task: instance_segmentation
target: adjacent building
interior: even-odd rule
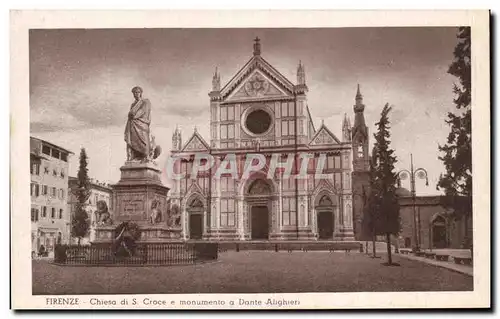
[[[401,227],[398,243],[400,247],[413,248],[417,242],[420,249],[459,248],[469,248],[472,240],[472,218],[461,217],[454,216],[453,211],[444,207],[441,203],[441,196],[417,196],[414,203],[410,192],[403,188],[398,189],[399,196]]]
[[[44,140],[30,136],[30,163],[31,183],[30,187],[31,201],[31,233],[32,253],[37,254],[40,250],[42,244],[47,252],[52,253],[55,244],[60,243],[64,244],[69,242],[70,226],[70,215],[67,209],[68,191],[68,163],[69,157],[74,154],[68,150]]]
[[[89,196],[86,209],[90,220],[90,227],[88,235],[81,240],[81,244],[87,244],[95,240],[95,229],[98,217],[96,213],[97,211],[97,202],[102,200],[106,203],[109,209],[111,209],[112,190],[110,184],[94,179],[90,179],[90,196]],[[75,194],[75,190],[78,185],[78,179],[75,177],[69,177],[69,198],[67,208],[70,213],[70,216],[74,216],[76,208],[77,199]],[[72,238],[71,243],[75,244],[78,242],[78,238]]]
[[[196,130],[183,144],[180,130],[176,129],[172,138],[172,156],[176,158],[174,171],[186,174],[186,178],[175,180],[170,193],[171,205],[182,212],[183,235],[185,239],[228,240],[285,240],[289,239],[312,240],[354,240],[361,228],[363,205],[363,188],[368,185],[368,129],[365,124],[363,99],[359,87],[354,97],[355,85],[353,91],[354,126],[346,114],[341,125],[342,135],[339,139],[323,122],[318,126],[313,123],[307,99],[308,90],[305,68],[302,62],[298,63],[295,83],[286,78],[263,58],[260,40],[256,38],[253,53],[247,63],[222,87],[219,73],[217,68],[212,80],[212,90],[209,94],[210,124],[211,135],[208,141]],[[197,154],[209,154],[215,158],[215,168],[225,165],[234,154],[238,170],[241,174],[251,152],[265,155],[266,164],[262,170],[245,177],[234,178],[229,174],[222,174],[219,178],[214,176],[214,170],[198,172],[193,179],[189,178]],[[310,155],[304,179],[285,178],[279,172],[268,178],[268,174],[274,159],[281,163],[294,160],[293,174],[297,174],[302,164],[304,154]],[[319,166],[328,177],[317,178],[316,174]]]

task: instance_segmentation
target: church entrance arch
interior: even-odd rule
[[[190,239],[194,239],[197,240],[202,239],[203,233],[203,220],[204,206],[202,200],[197,196],[190,201],[189,200],[187,210],[189,217],[189,231]]]
[[[245,195],[245,199],[249,208],[249,221],[251,240],[268,240],[271,226],[271,200],[272,190],[269,182],[263,179],[259,179],[252,181]]]
[[[324,240],[333,239],[335,219],[334,218],[334,203],[330,195],[326,194],[319,194],[316,203],[317,221],[318,235],[319,239]]]

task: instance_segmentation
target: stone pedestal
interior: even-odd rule
[[[113,188],[111,217],[113,221],[113,225],[96,227],[96,242],[102,242],[111,241],[114,236],[114,230],[121,222],[133,222],[139,226],[141,233],[140,242],[158,242],[174,240],[178,241],[181,237],[181,228],[179,216],[172,216],[168,214],[167,199],[169,188],[163,185],[160,178],[161,172],[156,164],[149,162],[145,163],[127,162],[121,168],[121,178],[119,182],[111,187]],[[156,221],[153,220],[155,213],[155,207],[159,212],[159,216]]]

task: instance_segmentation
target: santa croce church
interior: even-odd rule
[[[360,239],[363,207],[363,189],[369,185],[368,129],[365,124],[363,99],[359,89],[353,85],[353,110],[346,106],[346,112],[354,112],[354,122],[352,126],[347,113],[342,121],[342,137],[337,137],[323,124],[317,126],[313,123],[308,104],[305,66],[298,62],[295,83],[286,78],[263,58],[260,40],[256,38],[253,45],[253,57],[222,87],[217,68],[212,80],[212,89],[209,93],[210,121],[210,139],[205,138],[195,129],[192,135],[183,142],[180,130],[176,129],[172,138],[172,158],[177,158],[173,169],[189,177],[174,180],[169,194],[171,205],[182,212],[182,229],[184,239],[209,240],[325,240],[348,241]],[[238,171],[242,171],[249,154],[263,154],[266,162],[262,169],[237,179],[229,174],[216,175],[213,171],[231,156],[235,159]],[[189,178],[197,154],[209,154],[215,161],[213,169],[197,172],[195,178]],[[296,178],[286,178],[281,172],[286,168],[288,162]],[[309,160],[302,170],[301,164],[305,157]],[[269,170],[275,171],[269,179]]]

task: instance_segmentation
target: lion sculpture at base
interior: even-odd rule
[[[97,207],[97,211],[95,212],[96,216],[97,224],[99,226],[107,226],[112,224],[111,214],[109,212],[107,204],[104,200],[99,200],[96,205]]]

